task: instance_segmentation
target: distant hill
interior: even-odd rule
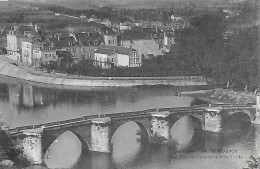
[[[11,1],[22,1],[27,2],[44,3],[61,5],[72,8],[77,9],[81,9],[98,8],[104,6],[116,7],[121,8],[148,8],[167,7],[171,7],[171,5],[175,5],[186,4],[202,4],[207,5],[205,4],[220,3],[227,0],[8,0]]]

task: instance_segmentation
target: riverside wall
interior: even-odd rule
[[[95,87],[126,86],[153,85],[165,85],[184,86],[207,85],[206,79],[198,76],[184,76],[162,77],[95,77],[73,76],[69,76],[61,75],[53,73],[46,73],[33,71],[28,68],[28,69],[15,65],[3,59],[0,59],[0,74],[6,76],[24,80],[37,83],[57,85],[72,86],[76,86],[85,87],[90,86]]]

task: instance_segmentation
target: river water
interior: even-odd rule
[[[96,153],[86,151],[82,151],[82,145],[78,138],[72,133],[67,131],[54,141],[44,156],[45,162],[48,168],[97,169],[188,169],[242,169],[251,155],[256,156],[260,155],[260,126],[251,124],[244,115],[238,114],[226,120],[224,126],[224,132],[220,134],[204,132],[195,130],[192,126],[192,119],[185,117],[176,122],[171,130],[172,140],[177,144],[170,147],[139,142],[140,136],[137,134],[140,129],[135,122],[129,122],[121,126],[112,137],[113,151],[111,154]],[[50,122],[85,116],[85,115],[115,113],[156,108],[189,106],[195,103],[194,99],[182,96],[181,97],[175,96],[175,93],[183,91],[200,89],[203,87],[150,87],[146,86],[142,87],[116,88],[78,88],[50,87],[45,85],[33,84],[6,77],[0,76],[0,107],[1,121],[5,122],[7,126],[12,127]]]

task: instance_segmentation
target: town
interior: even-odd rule
[[[0,53],[21,67],[37,72],[41,71],[59,74],[68,74],[90,76],[150,77],[157,76],[195,75],[209,77],[213,77],[217,82],[240,83],[235,85],[256,87],[254,79],[256,65],[250,65],[257,63],[255,58],[256,48],[249,45],[237,44],[237,39],[246,38],[241,43],[252,41],[253,46],[257,40],[258,22],[255,22],[257,15],[257,1],[252,2],[236,1],[228,1],[223,3],[195,4],[181,4],[182,6],[172,5],[167,8],[145,9],[119,9],[100,5],[98,10],[77,10],[56,5],[36,3],[21,3],[18,11],[11,13],[4,11],[1,19],[0,46]],[[238,58],[231,55],[236,55],[236,49],[242,49],[245,55],[253,55],[249,58],[243,58],[243,64],[250,68],[237,75],[234,70],[238,65],[229,68],[225,64],[232,64]],[[12,0],[0,2],[3,9],[15,7]],[[243,76],[247,80],[241,80],[239,76]],[[211,23],[205,25],[202,20]],[[249,48],[254,48],[249,53]],[[16,5],[20,1],[14,1]],[[226,63],[223,58],[228,59]]]
[[[0,0],[0,168],[17,169],[17,168],[32,169],[72,168],[105,169],[124,168],[128,169],[169,168],[227,168],[259,169],[260,163],[260,82],[259,37],[260,15],[259,0],[48,0]]]

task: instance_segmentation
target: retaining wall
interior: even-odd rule
[[[11,77],[39,83],[48,84],[58,85],[73,86],[83,86],[81,87],[90,86],[100,87],[119,86],[127,86],[150,85],[165,85],[184,86],[207,85],[206,79],[201,77],[195,76],[184,76],[162,77],[95,77],[73,76],[67,76],[50,73],[40,73],[32,71],[29,69],[25,69],[10,63],[0,58],[0,74]]]

